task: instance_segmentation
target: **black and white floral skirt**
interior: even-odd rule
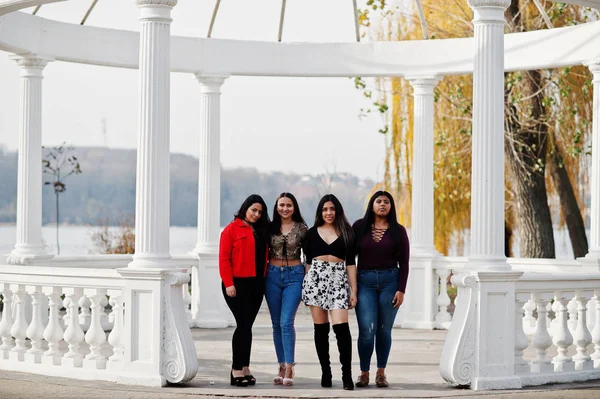
[[[342,309],[348,309],[349,305],[350,287],[346,270],[345,262],[330,262],[314,259],[310,267],[304,278],[302,286],[302,300],[306,306],[316,306],[325,310]]]

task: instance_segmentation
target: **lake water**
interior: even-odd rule
[[[59,227],[61,255],[84,255],[99,254],[98,249],[95,248],[91,238],[93,234],[101,229],[96,226],[73,226],[67,225]],[[172,255],[180,255],[193,250],[196,244],[197,236],[197,228],[193,227],[182,227],[172,226],[170,229],[170,246]],[[14,247],[16,232],[16,227],[13,225],[2,225],[0,228],[0,255],[7,254],[11,252]],[[56,226],[44,226],[42,229],[42,239],[49,253],[56,254]]]
[[[101,229],[96,226],[79,226],[65,225],[60,227],[60,239],[61,255],[82,255],[99,254],[98,249],[94,247],[91,237],[93,233]],[[197,228],[172,226],[170,230],[170,254],[175,255],[185,254],[195,248],[197,237]],[[567,230],[555,230],[555,246],[557,259],[573,259],[572,250]],[[17,228],[13,225],[0,225],[0,255],[9,254],[14,247]],[[49,253],[56,253],[56,227],[50,225],[42,227],[43,241]],[[514,236],[513,253],[518,257],[518,236]],[[450,255],[455,255],[455,251],[451,248]],[[468,251],[468,242],[464,249]]]

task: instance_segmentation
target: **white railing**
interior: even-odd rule
[[[517,281],[515,296],[517,321],[515,325],[515,373],[519,375],[522,386],[539,385],[548,383],[578,381],[600,378],[600,301],[600,275],[577,276],[572,274],[566,275],[527,273]],[[534,332],[528,337],[524,328],[523,308],[530,300],[534,304],[537,315]],[[588,313],[594,314],[594,320],[590,323],[588,319]],[[550,309],[556,315],[551,319],[548,315]],[[587,349],[593,343],[594,349]]]
[[[123,371],[124,333],[124,281],[115,269],[95,269],[64,267],[24,266],[0,266],[0,292],[3,297],[3,310],[0,322],[0,335],[2,342],[0,349],[0,367],[10,370],[31,372],[49,375],[72,376],[72,369],[77,368],[81,377],[100,380],[117,381],[116,371]],[[110,301],[112,308],[112,324],[105,310]],[[64,305],[66,312],[60,315]],[[105,330],[110,330],[108,337]]]
[[[435,302],[437,306],[437,310],[434,321],[434,328],[439,329],[449,329],[452,321],[452,314],[449,310],[450,304],[456,306],[456,299],[452,302],[448,294],[448,280],[450,276],[464,270],[469,261],[464,257],[439,257],[434,259],[433,264],[434,272],[434,286],[438,289],[434,289]]]
[[[456,385],[469,385],[474,389],[504,389],[555,383],[575,382],[600,378],[600,272],[574,263],[565,265],[560,261],[543,260],[537,264],[532,260],[516,260],[513,265],[523,263],[528,272],[513,270],[502,272],[479,270],[464,270],[453,276],[452,280],[458,287],[457,305],[444,347],[440,364],[440,371],[444,379]],[[543,273],[547,265],[552,272]]]
[[[164,269],[133,269],[126,267],[132,259],[130,255],[102,255],[86,257],[57,257],[43,265],[0,265],[0,293],[2,297],[3,309],[0,321],[0,369],[74,378],[111,381],[120,383],[158,386],[187,381],[196,375],[197,359],[189,326],[190,318],[189,274],[187,269],[174,268],[170,265]],[[186,267],[187,260],[180,265]]]

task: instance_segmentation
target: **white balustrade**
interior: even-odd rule
[[[122,368],[124,359],[123,355],[124,351],[124,303],[122,296],[111,296],[110,301],[113,311],[112,311],[114,322],[112,330],[108,337],[108,342],[113,346],[113,355],[109,357],[107,366],[109,369],[118,368]]]
[[[435,317],[435,327],[439,329],[447,329],[451,326],[452,317],[448,311],[448,307],[451,303],[450,297],[448,296],[447,287],[447,279],[450,274],[450,270],[438,268],[436,270],[436,274],[439,281],[439,293],[436,301],[438,308],[438,312]]]
[[[29,293],[32,299],[32,313],[31,322],[26,331],[27,336],[31,342],[31,348],[26,352],[26,356],[34,363],[40,363],[42,355],[44,351],[42,348],[45,327],[43,324],[42,309],[42,305],[45,305],[44,296],[41,286],[35,286]],[[47,313],[47,308],[43,310],[43,311]]]
[[[183,284],[182,287],[183,302],[184,304],[186,317],[189,324],[191,328],[194,324],[194,322],[190,306],[192,302],[192,297],[189,290],[191,285],[187,284]]]
[[[555,371],[574,371],[574,365],[571,357],[567,355],[568,349],[573,343],[573,338],[568,328],[567,319],[567,305],[568,301],[561,291],[555,294],[555,302],[557,311],[555,319],[557,322],[553,334],[553,343],[557,348],[558,354],[552,360]]]
[[[0,347],[0,355],[2,359],[8,359],[8,352],[11,351],[15,344],[11,332],[11,328],[14,322],[12,314],[13,295],[10,284],[2,284],[0,286],[3,297],[3,307],[2,318],[0,322],[0,336],[2,339],[2,344]]]
[[[524,299],[520,299],[518,295],[515,296],[515,347],[515,374],[522,374],[529,373],[531,369],[529,364],[523,357],[523,352],[529,345],[529,341],[527,336],[524,331],[523,324],[520,320],[522,320],[524,311],[523,308],[525,303],[527,303],[530,299],[529,295]]]
[[[523,328],[526,334],[531,335],[535,332],[536,323],[536,319],[533,315],[534,310],[536,309],[536,305],[534,301],[530,298],[523,306],[524,315],[523,320]]]
[[[59,343],[63,338],[63,330],[60,324],[59,316],[59,312],[62,305],[61,297],[62,291],[60,287],[52,287],[51,291],[47,293],[49,301],[49,321],[43,333],[43,337],[48,343],[48,349],[44,354],[43,362],[47,364],[60,365],[61,361],[62,353],[59,348]]]
[[[587,326],[586,320],[587,310],[587,304],[588,300],[583,291],[577,291],[576,297],[575,297],[577,305],[578,317],[576,330],[574,336],[577,354],[573,356],[576,370],[590,370],[593,366],[590,355],[586,355],[587,347],[591,342],[592,338]]]
[[[537,318],[537,324],[535,334],[532,340],[532,344],[536,350],[536,358],[533,360],[531,368],[532,372],[543,373],[549,372],[553,370],[551,362],[547,357],[547,350],[553,344],[547,328],[546,307],[550,298],[546,297],[544,293],[536,293],[534,296],[534,300],[537,306],[538,317]]]
[[[595,351],[591,356],[593,363],[594,368],[600,368],[600,289],[596,289],[594,292],[595,304],[595,321],[596,321],[591,333]]]
[[[90,345],[90,353],[84,357],[84,366],[95,368],[105,368],[106,364],[106,357],[102,355],[101,351],[106,341],[106,335],[101,323],[101,314],[104,313],[104,308],[102,304],[105,299],[106,294],[106,290],[96,289],[94,295],[90,295],[89,299],[91,302],[91,321],[90,326],[85,336],[85,341]]]
[[[576,329],[577,323],[577,303],[574,297],[567,305],[569,318],[568,323],[569,328],[572,334],[574,335]]]
[[[10,330],[10,332],[15,339],[16,346],[11,349],[10,359],[13,360],[23,361],[25,352],[29,349],[27,345],[27,330],[28,324],[26,318],[26,311],[25,307],[26,303],[26,296],[25,285],[19,284],[16,292],[15,293],[15,313],[14,322]]]
[[[91,309],[90,311],[91,302],[89,298],[85,295],[80,298],[78,303],[81,309],[79,316],[78,322],[85,333],[89,329],[91,321]]]
[[[64,339],[68,344],[68,351],[64,356],[63,363],[68,366],[75,367],[81,367],[83,362],[84,355],[80,344],[84,341],[84,332],[79,323],[79,317],[78,306],[83,290],[80,288],[76,288],[65,295],[68,300],[69,313],[70,317],[67,328],[64,334]]]

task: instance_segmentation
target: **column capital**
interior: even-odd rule
[[[409,81],[412,86],[414,90],[414,95],[420,95],[427,94],[431,95],[435,87],[443,77],[438,75],[408,75],[404,77]]]
[[[484,23],[493,24],[505,24],[504,13],[511,3],[511,0],[468,0],[468,3],[474,12],[474,17],[473,22],[476,24]]]
[[[136,6],[140,7],[143,6],[161,6],[174,7],[178,2],[178,0],[135,0]]]
[[[200,73],[195,73],[194,75],[195,77],[201,85],[201,93],[209,93],[220,94],[220,89],[225,81],[229,76],[223,75],[203,75]]]
[[[496,7],[506,9],[511,4],[511,0],[468,0],[468,4],[471,8],[488,7]]]
[[[600,81],[600,58],[597,58],[597,59],[583,63],[584,66],[588,67],[590,71],[594,74],[594,81],[596,82]]]
[[[42,76],[42,72],[45,67],[47,63],[53,61],[53,58],[36,54],[18,54],[12,55],[9,58],[15,61],[20,68],[22,77],[31,76]]]

